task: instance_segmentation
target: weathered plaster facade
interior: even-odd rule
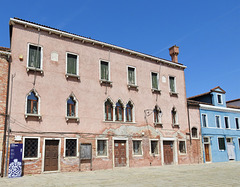
[[[24,166],[24,173],[45,173],[46,147],[48,140],[57,141],[58,159],[58,167],[53,171],[70,171],[89,170],[91,165],[89,161],[84,159],[79,166],[80,144],[85,143],[92,143],[92,170],[116,168],[115,155],[117,146],[125,145],[126,155],[126,167],[136,167],[154,165],[199,163],[199,156],[196,152],[198,143],[190,142],[184,71],[186,67],[180,63],[169,61],[97,41],[18,19],[10,19],[11,34],[12,65],[11,74],[15,74],[12,84],[12,100],[10,121],[11,131],[11,142],[24,143],[25,138],[34,138],[38,140],[37,156],[33,158],[23,158]],[[105,121],[105,101],[111,101],[114,110],[118,101],[124,106],[123,121],[117,121],[113,111],[113,121]],[[40,46],[42,63],[40,69],[28,68],[29,45]],[[26,115],[27,104],[26,99],[31,91],[35,92],[38,98],[38,115]],[[67,53],[77,55],[77,76],[66,76],[66,61]],[[76,156],[70,157],[65,157],[65,142],[68,137],[77,141]],[[72,95],[76,101],[76,113],[73,119],[66,117],[67,109],[67,99]],[[108,82],[100,81],[101,71],[100,64],[101,60],[108,63],[110,77]],[[136,84],[128,87],[128,67],[134,67]],[[156,105],[160,107],[162,113],[161,122],[155,126],[153,110]],[[106,155],[98,156],[97,140],[104,140],[106,144]],[[158,74],[158,90],[152,90],[152,82],[151,72]],[[132,121],[126,122],[126,106],[130,102],[132,106]],[[140,154],[136,155],[133,150],[133,141],[140,141]],[[166,151],[164,146],[171,146],[172,161],[166,161]],[[157,153],[151,154],[151,140],[157,143]],[[174,94],[170,90],[170,82],[171,76],[174,81],[175,87]],[[172,122],[172,111],[174,107],[176,112],[175,126]],[[185,149],[179,151],[179,141],[185,142]]]

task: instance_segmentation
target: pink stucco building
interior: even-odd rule
[[[189,126],[186,95],[184,71],[186,67],[178,62],[177,56],[179,52],[178,47],[174,46],[169,49],[172,60],[166,60],[88,38],[16,18],[10,18],[12,63],[11,72],[14,76],[11,86],[12,101],[11,105],[10,124],[11,131],[10,135],[11,143],[23,143],[23,153],[24,173],[38,173],[56,171],[70,171],[106,169],[118,167],[128,167],[153,166],[169,164],[181,164],[200,163],[200,155],[193,151],[199,148],[199,144],[192,144],[191,130]],[[193,138],[199,142],[199,129],[196,128],[198,134]]]

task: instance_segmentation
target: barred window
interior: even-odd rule
[[[152,140],[151,143],[151,154],[158,154],[158,141],[156,140]]]
[[[38,138],[25,138],[24,147],[24,158],[37,158],[38,154]]]
[[[107,140],[97,140],[97,156],[107,156]]]
[[[65,156],[68,157],[72,157],[77,156],[77,140],[75,139],[66,139]]]
[[[142,149],[141,144],[141,140],[134,140],[133,143],[133,154],[136,155],[142,155]]]

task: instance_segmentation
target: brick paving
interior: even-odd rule
[[[109,186],[140,186],[152,186],[150,187],[159,186],[222,186],[240,186],[240,181],[239,177],[240,169],[240,162],[228,162],[224,163],[217,163],[193,165],[175,165],[167,166],[135,168],[116,168],[112,170],[104,170],[81,172],[56,173],[52,173],[36,175],[27,175],[20,178],[13,179],[5,178],[0,178],[0,187],[15,186],[19,187],[49,186],[57,186],[55,187],[67,186],[71,187],[78,186],[98,186],[102,187]]]

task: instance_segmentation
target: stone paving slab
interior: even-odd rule
[[[117,168],[110,170],[104,170],[81,172],[55,173],[32,175],[26,175],[20,178],[11,179],[7,178],[0,178],[0,187],[14,186],[17,187],[44,187],[48,186],[55,187],[53,186],[60,187],[66,186],[73,187],[81,186],[102,187],[116,187],[120,186],[123,187],[130,186],[143,187],[149,186],[153,187],[162,186],[186,187],[199,186],[208,186],[213,187],[218,186],[231,186],[235,187],[240,186],[240,162],[226,162],[224,163],[198,164],[199,165],[175,165],[154,167],[156,166],[137,168]]]

